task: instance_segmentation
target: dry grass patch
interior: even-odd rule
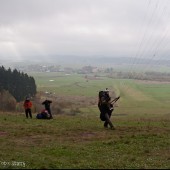
[[[153,99],[149,96],[148,96],[142,92],[136,89],[131,87],[128,85],[124,86],[122,88],[123,93],[124,93],[128,96],[137,101],[153,101]]]

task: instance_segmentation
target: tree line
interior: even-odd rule
[[[18,71],[17,69],[11,70],[11,68],[5,69],[4,66],[0,66],[0,92],[2,92],[4,90],[8,91],[16,100],[18,102],[22,101],[24,100],[26,96],[34,96],[36,93],[36,86],[35,81],[33,77],[29,76],[25,73]]]

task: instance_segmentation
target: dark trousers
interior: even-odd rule
[[[103,112],[103,114],[105,118],[104,127],[108,127],[108,124],[112,129],[113,125],[110,119],[111,117],[112,111],[114,110],[110,110],[110,107],[108,107],[108,104],[104,104],[102,105],[98,104],[99,109],[102,114]]]
[[[28,113],[31,119],[32,118],[32,114],[31,109],[25,109],[26,118],[28,118]]]
[[[113,125],[110,119],[111,116],[107,113],[105,113],[105,117],[106,121],[104,123],[104,127],[108,127],[109,124],[112,129]]]

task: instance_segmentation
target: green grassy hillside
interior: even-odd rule
[[[61,115],[55,115],[53,120],[35,120],[35,114],[33,119],[26,119],[24,114],[1,113],[0,120],[0,151],[0,167],[4,168],[49,169],[53,168],[58,169],[66,168],[70,169],[95,168],[105,169],[122,168],[133,168],[137,169],[150,168],[159,169],[166,168],[170,168],[170,152],[169,148],[170,144],[170,118],[169,114],[160,114],[144,115],[139,113],[135,115],[129,115],[119,111],[119,109],[115,110],[111,120],[116,127],[116,130],[103,129],[103,122],[100,121],[98,112],[95,108],[91,108],[75,116]],[[12,162],[21,162],[16,165]]]
[[[0,168],[27,169],[79,169],[130,169],[169,169],[170,167],[170,107],[168,103],[170,99],[169,94],[168,96],[170,84],[165,83],[125,80],[112,79],[105,77],[96,80],[92,79],[87,80],[81,75],[70,75],[67,79],[66,75],[59,76],[59,75],[47,73],[46,75],[36,73],[35,75],[38,90],[53,92],[56,96],[60,95],[67,96],[78,96],[90,99],[94,99],[95,103],[94,102],[90,105],[80,105],[78,101],[81,98],[75,98],[74,104],[77,110],[74,110],[74,114],[58,114],[57,111],[52,110],[55,118],[51,120],[38,120],[35,118],[37,113],[33,113],[33,119],[26,119],[24,113],[16,113],[0,112]],[[99,117],[99,112],[97,106],[97,99],[98,91],[107,87],[117,96],[121,96],[113,113],[111,119],[117,130],[104,129],[103,124]],[[72,109],[68,109],[67,113]]]

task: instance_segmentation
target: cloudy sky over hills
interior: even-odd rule
[[[93,57],[103,56],[118,57],[116,56],[145,58],[156,58],[169,57],[170,35],[170,0],[0,0],[0,59],[13,60],[21,60],[29,57],[30,60],[38,59],[39,60],[46,59],[50,56],[77,56],[84,57],[88,56]]]

